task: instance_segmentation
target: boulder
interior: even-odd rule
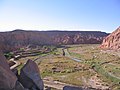
[[[15,68],[11,70],[18,78],[18,69]]]
[[[86,90],[80,87],[70,86],[65,86],[64,85],[63,90]]]
[[[15,74],[11,71],[6,59],[2,53],[0,51],[0,90],[13,90],[15,86],[17,79],[16,75],[13,75]]]
[[[40,76],[40,74],[39,69],[37,65],[34,61],[30,60],[28,60],[26,64],[25,64],[21,70],[19,78],[19,80],[25,88],[26,88],[34,90],[43,90],[44,88],[43,82]]]
[[[25,89],[19,81],[17,81],[15,87],[15,89],[13,90],[28,90],[30,89]]]

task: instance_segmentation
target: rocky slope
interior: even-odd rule
[[[0,90],[12,90],[15,86],[17,79],[17,78],[12,72],[10,69],[6,59],[2,53],[0,51]]]
[[[104,39],[102,45],[100,47],[104,49],[114,49],[115,50],[120,49],[120,27],[118,27],[118,28]]]
[[[44,84],[43,80],[44,81],[41,77],[40,71],[39,68],[36,63],[32,60],[28,60],[23,66],[20,70],[20,73],[18,73],[18,69],[16,68],[10,69],[10,68],[5,57],[4,57],[3,53],[0,52],[0,90],[52,90],[51,87],[51,86],[55,86],[53,85],[55,84],[59,85],[57,86],[61,88],[61,84],[63,86],[62,89],[59,90],[90,90],[89,87],[80,87],[76,86],[63,83],[57,81],[57,84],[56,81],[52,81],[51,83],[48,79],[47,83],[45,82]],[[19,62],[18,60],[17,62]]]
[[[104,32],[96,31],[31,31],[17,30],[13,30],[15,31],[7,32],[0,32],[0,48],[2,51],[6,51],[15,50],[18,48],[25,47],[28,45],[57,45],[74,44],[95,44],[102,43],[103,38],[107,36],[108,34]]]
[[[6,59],[2,53],[0,51],[0,90],[44,90],[44,86],[43,81],[41,78],[38,66],[37,65],[34,61],[30,60],[27,61],[27,62],[22,68],[20,72],[20,76],[18,73],[18,70],[15,68],[11,70],[8,64]],[[15,74],[14,71],[17,70],[17,71]]]

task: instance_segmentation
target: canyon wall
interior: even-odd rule
[[[104,49],[111,49],[116,50],[120,49],[120,27],[118,27],[118,28],[104,39],[103,42],[100,47]]]
[[[28,45],[58,45],[75,44],[98,44],[102,43],[102,41],[108,34],[104,32],[96,31],[31,31],[17,30],[13,30],[15,31],[5,32],[0,32],[0,46],[1,50],[5,52],[8,51],[15,50],[19,48],[26,47]]]

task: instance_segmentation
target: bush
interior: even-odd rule
[[[9,53],[5,53],[4,55],[7,59],[14,58],[14,54],[11,52]]]

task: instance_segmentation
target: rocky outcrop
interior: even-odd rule
[[[16,49],[25,47],[29,45],[57,45],[74,44],[95,44],[102,43],[103,38],[107,36],[108,34],[104,32],[96,31],[30,31],[18,30],[14,30],[16,31],[6,32],[1,32],[0,35],[0,47],[4,52],[16,50]]]
[[[70,86],[67,86],[63,87],[63,90],[86,90],[88,89],[84,89],[80,87]]]
[[[101,44],[100,48],[107,49],[114,49],[115,50],[120,49],[120,27],[118,28],[104,39],[102,44]]]
[[[17,78],[12,72],[10,69],[6,59],[3,55],[4,54],[0,53],[0,90],[13,90],[14,89],[16,84]]]
[[[44,87],[43,82],[40,76],[38,67],[37,67],[36,63],[30,60],[28,60],[28,61],[22,69],[20,75],[20,76],[18,74],[18,70],[14,68],[15,69],[10,70],[10,68],[8,64],[6,59],[2,53],[0,51],[0,90],[43,90]],[[20,77],[19,79],[18,81],[18,76],[19,78]]]
[[[25,88],[27,88],[31,90],[43,90],[43,86],[44,88],[43,82],[40,76],[39,71],[37,64],[33,61],[32,60],[28,60],[27,62],[21,70],[20,76],[19,79],[22,84]]]

